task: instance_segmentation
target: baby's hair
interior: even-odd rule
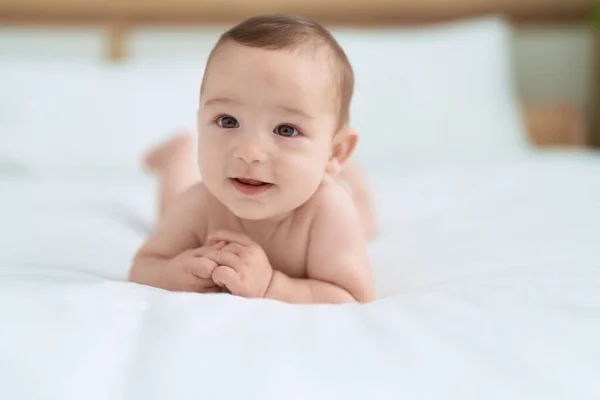
[[[273,14],[253,17],[240,23],[222,34],[212,51],[207,63],[207,67],[213,54],[224,43],[231,41],[244,46],[274,50],[294,50],[304,45],[312,46],[311,49],[326,49],[337,94],[336,98],[339,108],[339,123],[340,127],[348,124],[350,104],[352,99],[354,84],[354,76],[352,68],[345,52],[329,31],[316,21],[298,16],[285,14]]]

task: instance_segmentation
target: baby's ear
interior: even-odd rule
[[[341,170],[343,166],[353,153],[358,142],[358,133],[356,130],[346,127],[336,133],[333,142],[332,153],[326,169],[327,173],[334,175],[337,175]]]

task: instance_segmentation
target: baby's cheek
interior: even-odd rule
[[[324,164],[317,159],[312,158],[310,159],[302,160],[301,162],[294,166],[293,170],[288,174],[291,183],[295,186],[294,188],[297,195],[303,198],[310,197],[316,191],[322,180],[324,175]]]
[[[221,169],[222,157],[219,157],[216,153],[206,149],[198,151],[198,166],[203,180],[211,180],[211,177],[215,175],[215,173]]]
[[[222,158],[221,152],[222,154],[224,147],[224,143],[220,143],[219,138],[214,135],[204,134],[199,137],[198,150],[198,158],[200,162],[206,165],[210,165],[214,161]]]

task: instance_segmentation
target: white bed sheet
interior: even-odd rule
[[[293,306],[271,301],[242,299],[230,296],[172,293],[124,282],[130,259],[153,219],[153,182],[145,177],[104,176],[97,174],[34,176],[15,173],[0,175],[0,399],[214,399],[223,398],[298,399],[600,399],[600,245],[600,157],[584,153],[555,153],[508,164],[453,165],[401,171],[369,171],[381,221],[381,235],[370,247],[380,300],[365,306]]]

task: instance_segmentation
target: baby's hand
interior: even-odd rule
[[[263,249],[244,234],[227,231],[221,231],[209,236],[210,241],[216,243],[227,242],[225,246],[219,249],[211,248],[203,248],[201,253],[218,265],[212,272],[212,279],[216,285],[226,287],[232,294],[249,298],[260,298],[265,296],[273,276],[273,270]]]
[[[217,266],[215,262],[201,255],[207,247],[202,247],[183,252],[168,262],[162,276],[163,286],[169,290],[177,291],[207,293],[216,292],[220,292],[221,288],[212,280],[212,274]],[[215,243],[211,248],[217,251],[223,247],[226,243]]]

